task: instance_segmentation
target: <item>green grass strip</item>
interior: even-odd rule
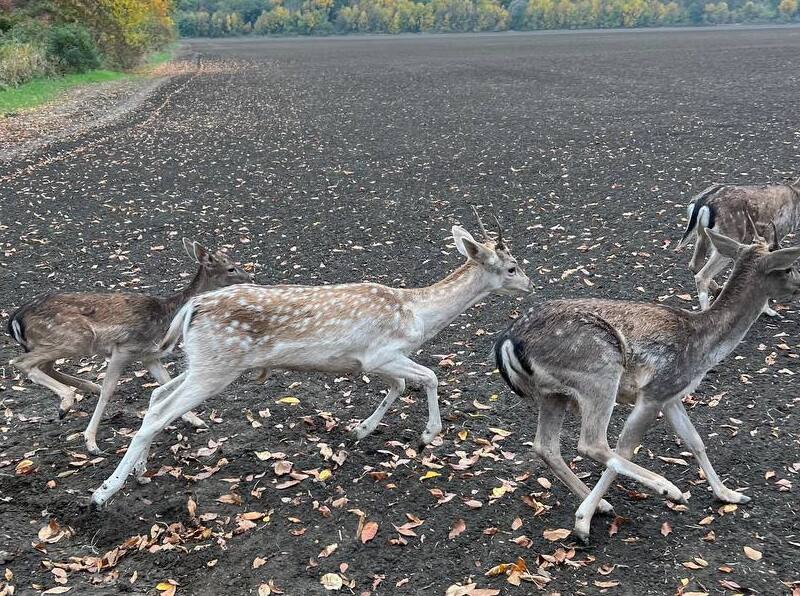
[[[95,70],[84,73],[67,75],[61,77],[37,79],[17,87],[0,92],[0,113],[11,112],[22,109],[29,108],[48,102],[64,91],[80,85],[105,82],[129,78],[133,76],[127,73],[105,70]]]

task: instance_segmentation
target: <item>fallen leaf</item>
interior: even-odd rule
[[[543,535],[544,538],[552,542],[565,539],[567,537],[571,534],[571,531],[567,529],[547,529],[549,530],[544,530]]]
[[[328,573],[321,576],[320,582],[326,590],[330,590],[332,591],[341,589],[343,585],[343,581],[340,575],[333,573]]]
[[[332,553],[336,551],[338,547],[338,543],[333,543],[322,549],[323,550],[319,553],[318,558],[325,558],[329,557]]]
[[[743,549],[745,555],[750,559],[754,561],[760,561],[763,553],[748,546],[744,546]]]
[[[454,522],[450,531],[448,535],[449,539],[453,539],[465,531],[466,527],[466,523],[463,519],[459,519]]]
[[[666,537],[667,536],[672,532],[672,527],[670,523],[666,521],[662,524],[660,531],[662,535]]]
[[[378,522],[371,521],[364,524],[363,528],[360,534],[361,543],[365,543],[373,539],[376,535],[378,531],[379,527]]]
[[[298,398],[290,396],[287,396],[276,400],[276,403],[287,405],[297,405],[301,402]]]

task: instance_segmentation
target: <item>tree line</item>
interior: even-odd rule
[[[172,0],[0,0],[0,89],[21,84],[38,77],[84,72],[102,67],[124,69],[134,67],[147,52],[164,46],[175,38],[174,7]]]
[[[327,34],[356,32],[371,33],[495,31],[516,30],[638,27],[756,22],[787,22],[799,20],[798,0],[723,0],[707,2],[700,0],[177,0],[176,22],[181,35],[191,37],[222,37],[255,34]]]

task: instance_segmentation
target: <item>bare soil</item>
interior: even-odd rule
[[[424,397],[410,390],[388,414],[379,433],[354,446],[345,432],[375,407],[385,388],[378,379],[276,373],[263,386],[244,378],[199,410],[211,429],[198,432],[179,422],[158,437],[151,454],[152,483],[141,487],[132,480],[99,514],[86,508],[88,496],[114,469],[141,417],[154,381],[132,368],[108,410],[99,438],[106,457],[86,456],[81,435],[96,398],[88,395],[66,419],[57,419],[57,398],[6,367],[0,369],[0,567],[19,595],[67,585],[71,594],[157,593],[177,584],[177,594],[256,594],[258,588],[295,595],[327,594],[320,578],[337,573],[347,594],[442,594],[456,582],[518,595],[542,590],[564,594],[790,593],[800,579],[798,377],[799,314],[795,304],[782,307],[783,320],[760,319],[733,355],[710,374],[686,403],[725,483],[754,497],[751,504],[733,509],[714,501],[692,458],[662,423],[649,434],[636,460],[692,493],[687,507],[675,507],[623,480],[608,494],[619,518],[596,517],[590,546],[545,538],[545,530],[570,528],[577,502],[532,453],[536,410],[504,387],[489,356],[493,336],[536,301],[565,296],[603,296],[694,306],[687,254],[673,254],[690,195],[714,181],[768,181],[795,174],[800,158],[797,99],[800,28],[210,41],[192,41],[198,67],[170,78],[122,118],[0,164],[0,292],[3,319],[22,302],[45,290],[126,289],[166,294],[183,284],[192,267],[179,248],[182,235],[225,248],[255,269],[259,283],[330,283],[365,279],[400,286],[431,284],[461,263],[447,236],[454,222],[476,229],[469,204],[496,210],[537,289],[526,299],[493,297],[469,310],[415,357],[438,372],[445,430],[435,446],[416,449],[426,418]],[[491,567],[521,559],[539,582],[513,586],[505,573],[486,578]],[[576,456],[574,427],[563,437],[566,458],[592,484],[602,470]],[[87,360],[63,365],[92,379],[102,376],[102,362]],[[363,543],[359,523],[377,522],[376,537]],[[7,336],[0,345],[4,363],[19,351]],[[611,432],[615,436],[628,409],[621,406]],[[291,395],[297,406],[277,401]]]

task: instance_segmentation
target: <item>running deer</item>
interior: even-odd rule
[[[695,238],[695,249],[688,268],[694,273],[700,305],[703,310],[708,309],[713,293],[719,289],[713,279],[729,265],[730,260],[712,247],[709,259],[705,261],[709,248],[708,240],[699,231],[708,228],[743,243],[751,242],[754,234],[761,234],[776,244],[783,237],[800,227],[800,178],[796,182],[747,186],[715,184],[707,188],[693,198],[687,208],[689,222],[681,240],[675,250],[679,251]],[[763,312],[771,317],[778,314],[766,304]],[[755,226],[749,225],[749,217],[755,222]]]
[[[212,292],[190,300],[176,315],[161,345],[168,352],[183,338],[188,369],[165,386],[154,390],[142,424],[114,473],[93,493],[93,503],[100,506],[121,488],[131,470],[141,479],[152,439],[174,419],[219,393],[248,369],[318,371],[337,374],[370,373],[385,380],[390,389],[373,414],[355,428],[355,438],[362,439],[374,431],[394,401],[403,393],[407,382],[421,385],[426,391],[429,418],[421,441],[429,444],[441,430],[436,373],[408,358],[410,354],[449,325],[457,316],[490,293],[530,292],[532,284],[512,255],[500,231],[496,242],[490,240],[479,218],[485,242],[478,242],[465,229],[454,225],[452,232],[457,250],[468,260],[444,279],[426,288],[396,289],[374,283],[360,283],[325,286],[269,286],[243,285]]]
[[[51,390],[60,397],[59,417],[63,417],[74,406],[76,390],[100,395],[87,429],[84,433],[87,450],[95,455],[101,453],[96,441],[97,431],[105,409],[125,368],[133,361],[140,360],[160,384],[166,384],[171,378],[159,358],[158,345],[175,313],[192,297],[203,292],[234,284],[252,281],[251,276],[220,251],[212,252],[197,243],[184,239],[183,244],[188,255],[196,261],[198,269],[190,284],[183,290],[169,297],[156,297],[132,293],[62,293],[42,295],[21,306],[9,319],[8,328],[10,335],[24,348],[25,353],[11,361],[35,383]],[[109,360],[102,386],[56,370],[53,363],[58,359],[90,356],[98,354]],[[185,412],[183,419],[195,426],[206,426],[193,412]]]
[[[582,502],[576,513],[575,535],[587,541],[594,510],[609,513],[613,509],[603,498],[617,474],[622,474],[674,501],[686,501],[680,489],[661,476],[629,461],[645,432],[661,411],[696,459],[717,499],[731,503],[747,503],[750,498],[724,486],[709,462],[703,441],[688,418],[681,399],[697,387],[707,372],[732,352],[758,317],[766,299],[789,300],[800,292],[800,274],[793,264],[800,255],[800,247],[771,251],[763,238],[756,236],[754,245],[746,245],[704,227],[716,251],[735,262],[733,271],[721,293],[707,311],[692,312],[663,305],[600,299],[553,300],[535,306],[517,320],[495,343],[495,355],[499,370],[510,388],[522,397],[537,399],[539,412],[534,449],[553,472]],[[560,433],[567,408],[578,410],[581,422],[578,451],[607,468],[592,491],[571,471],[560,454]],[[615,452],[609,448],[606,430],[616,402],[635,405],[621,432]]]

